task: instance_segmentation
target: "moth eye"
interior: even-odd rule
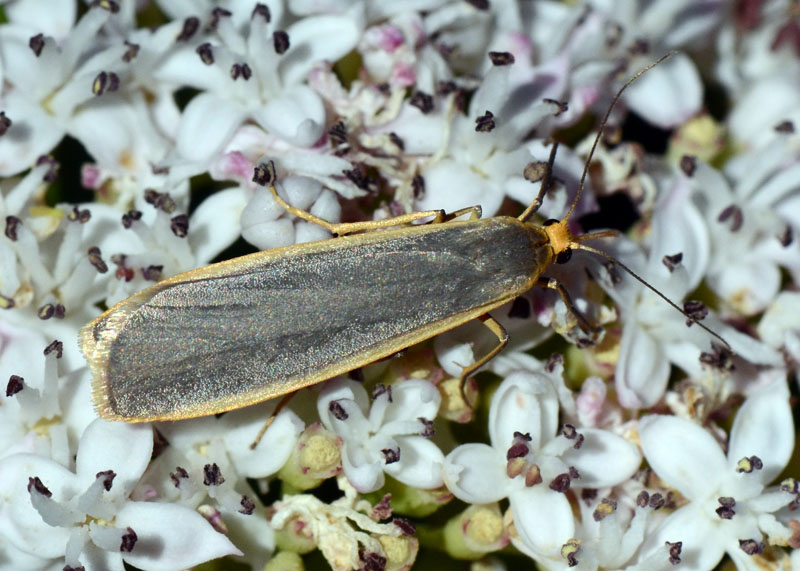
[[[571,258],[572,254],[572,249],[568,248],[557,254],[556,259],[556,264],[564,264],[568,262]]]
[[[544,227],[550,226],[550,225],[559,223],[559,220],[555,219],[547,219],[543,224]]]

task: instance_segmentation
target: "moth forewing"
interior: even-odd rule
[[[246,406],[294,391],[380,359],[485,314],[531,288],[551,256],[543,231],[509,216],[408,227],[286,247],[255,254],[181,274],[157,284],[114,306],[81,331],[81,345],[94,375],[93,396],[102,417],[131,421],[174,420],[212,414]]]

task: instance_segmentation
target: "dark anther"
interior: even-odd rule
[[[410,521],[406,519],[402,518],[394,518],[392,521],[393,524],[399,528],[404,535],[409,536],[413,536],[416,531],[414,524]]]
[[[96,478],[99,480],[102,480],[102,484],[105,491],[110,491],[112,486],[113,481],[116,477],[116,473],[112,470],[104,470],[106,471],[101,471],[96,474]]]
[[[15,216],[7,216],[6,221],[5,234],[7,238],[14,242],[18,240],[18,227],[22,225],[22,220]]]
[[[777,124],[774,128],[776,132],[784,134],[793,134],[795,131],[794,123],[788,119]]]
[[[643,490],[637,495],[636,502],[637,506],[644,508],[648,506],[650,498],[648,491]]]
[[[27,486],[27,490],[29,493],[33,490],[44,496],[48,498],[52,497],[52,493],[42,482],[39,477],[29,477],[28,485]]]
[[[102,258],[100,249],[95,246],[89,248],[88,253],[88,258],[91,265],[100,273],[106,273],[108,270],[108,266]]]
[[[697,157],[690,155],[683,155],[680,160],[680,167],[683,172],[687,177],[691,177],[695,174],[697,167]]]
[[[211,44],[207,42],[201,44],[196,47],[195,51],[198,55],[203,63],[207,65],[212,65],[215,61],[214,59],[213,48]]]
[[[126,213],[121,216],[123,228],[130,229],[134,221],[140,220],[142,216],[142,212],[137,210],[130,210]]]
[[[672,565],[676,565],[680,563],[681,559],[680,557],[682,549],[682,542],[673,542],[675,543],[668,542],[664,542],[669,548],[669,561]]]
[[[171,222],[170,227],[173,234],[180,238],[183,238],[187,236],[189,227],[189,219],[187,215],[183,214],[171,218]]]
[[[56,356],[58,359],[62,358],[63,352],[63,342],[55,340],[44,349],[43,354],[46,356],[55,351]]]
[[[384,394],[388,393],[388,402],[393,402],[392,397],[392,387],[379,383],[373,387],[372,392],[372,399],[374,400]]]
[[[275,51],[278,55],[282,55],[289,49],[290,45],[290,40],[288,34],[284,31],[277,31],[273,32],[273,43]]]
[[[140,50],[140,45],[138,44],[127,41],[123,42],[127,48],[126,52],[123,54],[122,59],[125,63],[129,63],[135,59],[138,54]]]
[[[423,427],[419,434],[421,436],[425,438],[432,438],[435,434],[435,432],[433,420],[430,420],[423,417],[419,417],[418,420],[422,423]]]
[[[121,539],[120,552],[130,552],[133,550],[138,538],[137,535],[131,527],[127,527],[126,532]]]
[[[649,505],[652,509],[656,510],[660,509],[665,506],[666,501],[662,494],[658,493],[655,493],[650,496]]]
[[[390,132],[388,135],[389,139],[401,152],[405,150],[405,144],[402,138],[394,132]]]
[[[381,452],[383,453],[385,460],[385,464],[390,464],[398,462],[400,459],[400,449],[382,449]]]
[[[30,38],[28,44],[31,50],[32,50],[36,57],[39,57],[42,51],[45,44],[43,34],[40,33],[35,35]]]
[[[5,397],[10,397],[20,392],[24,387],[23,383],[24,379],[20,376],[12,374],[9,379],[6,389]]]
[[[142,274],[145,280],[157,282],[162,278],[163,265],[150,265],[142,268]]]
[[[569,474],[564,473],[556,476],[553,480],[549,485],[550,489],[557,492],[564,493],[569,490],[571,481]]]
[[[251,14],[251,20],[258,16],[262,17],[268,24],[271,20],[271,14],[269,9],[267,5],[262,3],[258,3],[254,8]]]
[[[679,252],[673,255],[666,255],[662,258],[662,262],[667,268],[671,273],[681,264],[683,255],[681,252]]]
[[[736,512],[733,508],[735,507],[735,502],[734,498],[730,497],[719,497],[718,500],[720,507],[715,510],[715,511],[720,518],[728,520],[732,519]]]
[[[174,486],[178,489],[180,482],[180,480],[184,479],[188,479],[189,476],[187,471],[183,467],[177,466],[174,472],[170,472],[170,478]]]
[[[765,548],[765,544],[763,542],[759,542],[753,539],[746,539],[742,540],[739,540],[739,546],[742,551],[749,555],[757,555],[762,554]]]
[[[541,181],[547,173],[548,167],[548,163],[543,161],[538,161],[534,162],[531,162],[526,165],[523,170],[523,177],[529,182],[533,183]]]
[[[515,61],[513,54],[509,52],[502,52],[490,51],[488,55],[489,55],[490,60],[494,66],[504,66],[513,64]]]
[[[338,121],[329,128],[327,132],[331,140],[334,144],[339,145],[347,142],[347,137],[348,135],[346,126],[342,120]]]
[[[709,311],[707,307],[702,302],[694,300],[689,300],[684,302],[683,306],[684,312],[692,319],[687,319],[686,323],[689,327],[696,321],[701,321],[708,315]]]
[[[234,80],[241,78],[245,80],[249,80],[252,75],[252,71],[247,63],[234,63],[231,68],[230,73],[231,78]]]
[[[412,95],[409,101],[409,104],[419,109],[424,114],[428,114],[433,110],[434,104],[433,96],[422,91],[417,90]]]
[[[467,3],[471,5],[478,10],[483,11],[487,11],[490,6],[489,0],[466,0]]]
[[[496,124],[494,119],[494,115],[487,109],[484,114],[484,115],[477,117],[475,121],[476,125],[475,130],[477,132],[491,132],[495,128]]]
[[[412,190],[414,198],[418,200],[422,198],[425,193],[425,180],[423,176],[418,174],[413,177],[412,182]]]
[[[216,463],[206,464],[203,469],[204,473],[204,485],[208,486],[215,485],[221,485],[225,480],[221,473],[220,469]]]
[[[342,421],[346,420],[349,416],[345,410],[342,406],[338,401],[331,401],[329,404],[329,412],[338,420]]]
[[[568,111],[568,103],[549,98],[544,98],[543,101],[544,103],[556,105],[559,108],[553,116],[557,117]]]
[[[723,223],[730,219],[731,223],[730,228],[732,232],[737,232],[741,227],[743,223],[743,211],[737,206],[733,204],[724,209],[718,216],[718,222]]]
[[[0,111],[0,136],[4,136],[12,125],[12,121],[5,113],[5,111]]]
[[[212,10],[211,15],[211,20],[209,24],[209,29],[212,31],[216,31],[222,18],[226,18],[231,16],[232,12],[226,9],[219,7],[217,7]]]
[[[262,186],[269,186],[273,185],[277,177],[274,163],[271,159],[268,163],[259,163],[254,169],[254,173],[252,179],[253,182]]]
[[[255,504],[247,495],[243,495],[240,502],[240,506],[239,513],[246,515],[252,515],[255,509]]]
[[[189,17],[184,20],[182,29],[178,36],[176,37],[176,41],[183,42],[187,41],[192,38],[199,28],[200,22],[197,17]]]

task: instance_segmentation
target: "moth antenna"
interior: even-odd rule
[[[569,210],[562,221],[567,221],[572,215],[582,193],[589,167],[592,161],[594,153],[602,136],[611,113],[623,93],[629,86],[646,72],[675,55],[676,51],[670,51],[652,63],[640,70],[631,77],[626,82],[618,91],[608,107],[602,120],[597,134],[590,149],[578,186],[575,198],[572,203]]]
[[[682,314],[689,320],[716,338],[723,343],[727,350],[734,353],[728,342],[715,332],[703,324],[696,318],[688,313],[640,276],[626,265],[612,256],[600,250],[581,244],[574,243],[572,247],[593,253],[609,260],[620,267],[639,282],[645,286],[667,303]],[[602,236],[587,235],[596,238]]]

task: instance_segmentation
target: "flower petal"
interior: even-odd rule
[[[132,551],[124,554],[125,561],[138,568],[156,571],[175,571],[188,568],[210,560],[230,555],[243,555],[226,536],[218,532],[199,514],[193,510],[174,504],[150,502],[127,502],[117,515],[116,524],[120,527],[130,527],[136,533],[137,539]]]
[[[150,461],[153,448],[153,434],[151,425],[147,423],[134,424],[121,422],[113,422],[97,419],[91,423],[81,437],[76,462],[76,472],[84,486],[94,483],[98,472],[113,470],[116,474],[111,490],[116,497],[126,497],[137,483]]]
[[[231,98],[224,98],[211,93],[201,93],[192,99],[184,110],[176,137],[176,145],[178,154],[186,159],[201,162],[206,161],[226,144],[245,116],[245,112]]]
[[[665,481],[676,488],[689,499],[703,500],[707,494],[715,489],[718,481],[727,472],[727,460],[719,445],[707,431],[688,420],[679,417],[660,415],[650,415],[641,419],[639,431],[642,450],[652,469]]]
[[[649,534],[641,550],[643,556],[663,546],[666,541],[673,543],[682,541],[681,560],[680,565],[681,569],[689,569],[693,571],[706,571],[714,568],[722,557],[725,551],[724,537],[720,537],[719,526],[714,526],[706,514],[700,513],[701,509],[698,504],[690,503],[669,515],[655,531]]]
[[[568,500],[564,494],[552,491],[547,486],[537,485],[513,492],[510,496],[510,502],[516,528],[522,540],[535,551],[549,557],[558,557],[561,549],[565,542],[575,536],[575,519]]]
[[[606,430],[581,428],[577,431],[585,437],[579,449],[570,448],[562,456],[562,460],[567,464],[576,468],[580,474],[580,478],[574,483],[580,487],[597,488],[613,486],[621,483],[632,475],[639,467],[641,463],[641,455],[637,447],[623,438]]]
[[[762,484],[767,485],[774,480],[788,463],[794,448],[795,433],[788,392],[785,382],[782,378],[770,386],[750,396],[744,403],[738,412],[734,421],[729,442],[729,461],[732,467],[743,457],[757,456],[763,462],[763,468],[751,475],[758,477]]]
[[[444,456],[438,446],[429,440],[420,436],[404,437],[400,436],[395,438],[400,447],[401,452],[399,461],[384,466],[385,472],[404,484],[421,489],[433,489],[441,486],[443,481],[442,476],[442,469],[444,462]]]
[[[504,454],[485,444],[470,443],[459,446],[449,453],[445,459],[443,474],[446,485],[455,496],[468,503],[487,503],[494,502],[507,497],[510,483],[506,474],[506,466]]]
[[[620,404],[627,408],[645,408],[653,405],[661,398],[665,391],[670,369],[670,364],[659,348],[658,342],[636,322],[632,320],[625,323],[620,344],[620,354],[615,375],[615,383]]]

